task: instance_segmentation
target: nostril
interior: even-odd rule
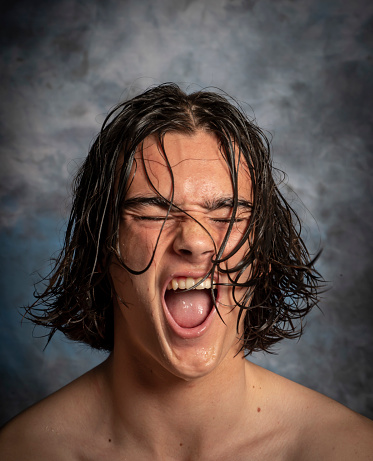
[[[184,224],[179,230],[175,236],[173,247],[176,253],[185,258],[190,259],[204,259],[214,252],[214,244],[210,235],[203,229],[201,230],[196,224],[193,228],[191,233],[190,225]]]
[[[181,254],[188,256],[192,255],[192,251],[191,251],[187,249],[181,249],[179,250]]]

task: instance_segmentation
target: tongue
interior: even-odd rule
[[[165,300],[169,311],[178,325],[184,328],[192,328],[202,323],[207,317],[210,312],[212,306],[212,302],[210,292],[207,290],[194,290],[186,292],[176,292],[172,290],[167,290],[165,296]]]

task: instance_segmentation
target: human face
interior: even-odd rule
[[[217,285],[217,306],[225,324],[220,318],[213,306],[209,290],[197,290],[182,294],[177,294],[167,288],[190,278],[196,280],[206,275],[212,267],[211,261],[225,236],[232,210],[233,188],[228,166],[219,149],[218,141],[213,134],[201,131],[193,135],[170,133],[165,135],[164,146],[174,179],[173,191],[170,169],[155,138],[146,138],[142,150],[138,150],[130,178],[130,186],[125,198],[120,224],[118,248],[125,264],[134,271],[141,271],[148,266],[155,248],[154,258],[148,269],[140,275],[132,274],[116,263],[112,263],[110,271],[116,295],[115,302],[115,335],[114,352],[116,347],[136,356],[143,366],[160,366],[165,370],[185,379],[192,379],[209,373],[225,360],[232,360],[239,350],[238,337],[236,329],[238,308],[232,309],[234,303],[231,287]],[[238,178],[239,204],[235,222],[224,254],[228,254],[236,245],[248,225],[250,215],[251,183],[248,174],[241,165]],[[247,243],[225,263],[223,267],[234,267],[242,258],[248,247]],[[160,199],[160,195],[170,201],[174,192],[173,203],[179,208],[172,207],[165,222],[168,207]],[[216,271],[215,284],[228,282],[227,276]],[[243,276],[249,277],[250,268]]]

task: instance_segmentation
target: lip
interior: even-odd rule
[[[170,276],[167,280],[163,288],[162,293],[162,305],[163,309],[168,325],[173,332],[178,336],[184,339],[190,339],[197,338],[201,336],[206,332],[213,321],[216,313],[215,307],[213,306],[208,316],[201,324],[191,328],[184,328],[177,324],[171,315],[165,303],[165,294],[167,287],[169,283],[173,278],[182,277],[190,277],[195,279],[199,278],[203,278],[206,274],[206,272],[202,273],[192,272],[187,271],[182,273],[175,273]],[[219,284],[216,288],[217,290],[216,303],[220,302],[219,301]],[[218,282],[218,278],[215,274],[214,278],[214,282],[217,283]]]

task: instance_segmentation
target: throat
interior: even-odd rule
[[[165,294],[165,303],[172,317],[178,325],[184,328],[193,328],[203,323],[211,311],[213,306],[211,295],[209,290],[193,290],[185,292],[179,291],[167,290]]]

